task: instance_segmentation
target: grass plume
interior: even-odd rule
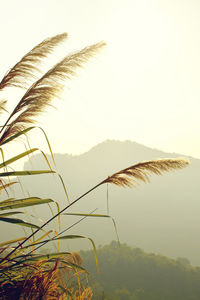
[[[36,74],[40,73],[39,67],[44,59],[52,52],[57,45],[64,41],[67,37],[67,33],[63,33],[46,39],[36,46],[29,52],[18,62],[15,65],[3,78],[0,84],[0,90],[4,89],[5,87],[12,86],[23,88],[28,88],[30,81],[34,81],[38,79]]]
[[[59,96],[62,91],[64,87],[64,81],[76,75],[75,69],[79,68],[98,52],[105,44],[104,41],[96,44],[89,46],[77,52],[67,56],[58,63],[52,68],[43,76],[30,87],[15,108],[6,122],[4,126],[1,131],[5,130],[0,139],[0,145],[7,139],[18,132],[28,127],[26,126],[35,122],[35,117],[43,111],[51,102],[54,98]],[[8,126],[8,123],[16,114],[17,116]]]
[[[177,169],[181,169],[185,167],[189,164],[189,160],[182,158],[179,158],[175,159],[163,159],[148,161],[141,162],[139,163],[122,170],[108,177],[103,183],[110,183],[118,186],[127,187],[131,187],[135,185],[138,181],[142,181],[146,183],[151,181],[150,180],[149,176],[153,174],[160,175],[161,175],[165,172],[168,172]]]

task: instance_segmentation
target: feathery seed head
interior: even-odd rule
[[[154,174],[158,175],[162,175],[164,172],[168,172],[177,169],[181,169],[185,167],[189,164],[189,160],[188,160],[184,158],[171,159],[173,158],[169,159],[161,159],[141,162],[135,165],[131,166],[116,173],[110,176],[105,180],[101,183],[110,183],[119,186],[128,187],[126,186],[131,187],[139,181],[144,181],[142,182],[146,183],[150,182],[150,175]]]

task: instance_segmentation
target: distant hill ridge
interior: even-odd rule
[[[188,260],[183,258],[178,258],[176,261],[163,256],[150,253],[146,253],[139,248],[133,248],[129,247],[125,244],[118,245],[115,241],[109,244],[98,249],[98,258],[100,269],[100,274],[97,274],[93,251],[81,251],[81,257],[83,260],[84,267],[89,271],[89,281],[93,289],[95,299],[115,299],[122,300],[145,299],[151,300],[155,299],[176,300],[186,300],[193,299],[200,300],[200,287],[199,283],[200,279],[200,268],[191,267]]]
[[[84,152],[80,154],[59,153],[55,153],[55,155],[60,156],[67,156],[75,158],[77,157],[90,155],[91,153],[95,153],[97,156],[99,152],[101,155],[103,150],[103,152],[109,152],[107,153],[113,152],[114,147],[115,148],[115,152],[118,153],[122,150],[128,151],[129,152],[133,150],[137,153],[141,151],[143,153],[151,155],[164,155],[169,154],[169,156],[173,156],[176,155],[185,157],[186,155],[179,154],[175,153],[168,153],[163,151],[156,148],[154,148],[148,147],[142,144],[128,140],[123,141],[115,140],[110,140],[108,139],[94,146],[87,151]]]
[[[110,213],[114,218],[117,224],[120,238],[122,242],[125,242],[135,247],[140,247],[147,251],[155,252],[175,258],[180,256],[188,258],[192,264],[200,264],[200,242],[199,238],[200,220],[199,216],[200,208],[200,186],[199,181],[200,159],[190,158],[191,162],[190,166],[183,170],[174,172],[161,176],[152,176],[152,183],[146,185],[141,183],[136,189],[126,189],[109,186],[109,193]],[[147,147],[137,143],[129,141],[120,142],[115,140],[109,140],[95,146],[90,150],[80,155],[59,154],[55,154],[55,158],[58,172],[62,175],[71,199],[73,200],[103,179],[115,172],[141,161],[161,158],[180,157],[184,157],[184,155],[172,153],[168,153]],[[115,234],[112,224],[110,220],[88,219],[76,226],[70,233],[75,232],[89,236],[93,238],[97,244],[103,244],[108,243],[115,238]],[[31,182],[31,194],[36,194],[57,199],[62,205],[66,205],[66,201],[62,187],[59,181],[46,176],[36,177]],[[89,212],[98,207],[98,213],[106,213],[106,186],[103,186],[84,199],[78,204],[72,208],[72,211],[81,212]],[[25,163],[24,169],[42,169],[47,167],[45,161],[40,154],[33,156],[32,165]],[[62,220],[63,224],[69,224],[72,219],[63,215]],[[89,243],[82,242],[77,247],[87,247]],[[45,209],[40,209],[41,213],[45,213]],[[26,178],[25,182],[31,179]]]

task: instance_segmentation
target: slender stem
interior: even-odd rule
[[[20,101],[15,107],[13,111],[10,115],[5,123],[2,127],[0,131],[0,135],[4,129],[7,125],[8,123],[15,113],[18,106],[21,101],[20,99]]]
[[[1,134],[5,127],[6,127],[12,116],[12,114],[11,114],[5,123],[2,127],[0,131],[0,135]]]
[[[89,216],[85,216],[83,217],[68,227],[59,233],[57,234],[59,235],[55,236],[48,240],[40,242],[40,246],[39,244],[35,249],[30,251],[30,252],[27,253],[27,255],[31,254],[32,252],[37,250],[41,247],[48,243],[48,242],[53,241],[57,239],[57,236],[59,236],[73,227],[82,221]],[[96,209],[94,210],[89,214],[95,213],[94,212],[98,209]]]
[[[108,191],[108,182],[107,184],[107,215],[109,215],[109,204]]]
[[[46,222],[39,228],[37,229],[22,242],[7,255],[4,259],[5,260],[9,257],[19,248],[27,241],[48,224],[53,220],[59,215],[69,208],[70,207],[77,202],[82,198],[98,187],[105,182],[103,181],[101,182],[92,188],[82,195],[65,207],[58,213],[51,218]]]

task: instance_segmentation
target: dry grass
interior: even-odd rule
[[[29,87],[29,85],[30,81],[34,81],[38,79],[37,78],[36,73],[40,73],[40,71],[39,67],[41,64],[44,58],[45,58],[54,50],[55,46],[56,46],[62,42],[67,38],[67,33],[62,33],[62,34],[54,36],[55,37],[48,38],[43,41],[35,47],[22,58],[3,78],[0,84],[0,90],[4,89],[6,87],[13,86],[23,88]]]
[[[105,44],[103,41],[85,48],[73,54],[67,56],[58,63],[45,74],[30,87],[24,95],[13,111],[10,115],[0,133],[4,132],[0,138],[0,144],[2,144],[5,140],[23,130],[31,124],[36,122],[36,118],[40,113],[44,111],[47,106],[51,105],[52,100],[60,95],[63,90],[65,83],[66,79],[69,79],[76,74],[75,70],[79,67],[79,68],[98,52]],[[20,83],[20,80],[16,81]]]
[[[165,172],[167,172],[178,169],[181,169],[185,167],[189,164],[189,160],[182,158],[178,158],[176,159],[163,159],[148,161],[141,162],[135,165],[131,166],[116,173],[110,176],[105,180],[104,179],[103,183],[110,183],[118,186],[127,187],[131,187],[135,185],[138,181],[142,181],[146,183],[151,181],[150,180],[149,176],[153,174],[160,175],[161,175]]]
[[[5,300],[17,299],[26,300],[36,300],[40,299],[47,300],[55,300],[57,299],[62,300],[66,299],[70,300],[72,299],[77,300],[88,299],[92,299],[92,291],[88,284],[87,273],[83,270],[79,271],[79,265],[81,268],[82,261],[78,253],[73,252],[67,257],[65,256],[61,259],[51,262],[48,260],[43,260],[35,263],[27,267],[26,276],[17,280],[10,282],[9,281],[1,283],[0,288],[0,299]],[[87,280],[84,284],[81,279],[83,274]]]

